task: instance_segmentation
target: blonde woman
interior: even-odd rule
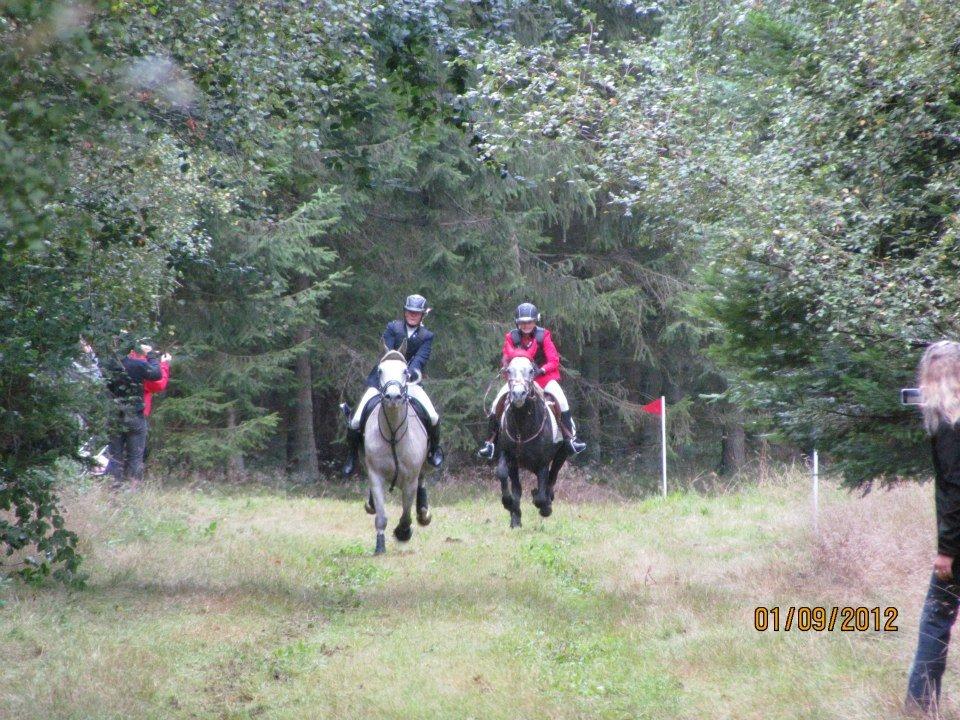
[[[935,500],[938,535],[937,555],[933,564],[933,572],[921,616],[917,651],[909,677],[906,704],[907,711],[926,713],[937,708],[951,630],[960,604],[960,589],[953,571],[954,559],[960,555],[960,421],[960,342],[940,341],[928,347],[918,366],[918,382],[923,399],[922,406],[925,427],[931,438],[935,476]]]

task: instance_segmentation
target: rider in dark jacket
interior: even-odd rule
[[[434,334],[423,325],[422,320],[430,310],[424,297],[416,294],[407,297],[404,306],[404,318],[388,322],[382,337],[385,348],[392,350],[403,350],[409,369],[423,376],[431,353]],[[363,436],[364,410],[368,403],[379,395],[377,369],[375,365],[366,379],[367,390],[349,419],[347,433],[348,457],[341,472],[348,477],[357,469],[359,448]],[[443,453],[439,443],[440,418],[434,406],[421,385],[417,383],[408,385],[408,393],[411,399],[423,407],[429,419],[426,429],[429,439],[428,462],[435,467],[443,463]],[[349,411],[348,407],[344,405],[344,410]]]

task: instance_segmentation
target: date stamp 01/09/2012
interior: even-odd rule
[[[896,607],[860,607],[790,606],[782,608],[778,606],[769,607],[759,606],[754,609],[754,628],[759,632],[771,631],[775,632],[786,631],[816,632],[840,630],[842,632],[898,632],[896,621],[899,613]]]

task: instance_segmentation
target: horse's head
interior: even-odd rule
[[[510,401],[516,407],[522,407],[530,395],[535,375],[535,367],[532,361],[525,357],[514,357],[507,366],[505,372],[510,395]]]
[[[401,352],[390,350],[382,357],[378,365],[378,376],[379,388],[383,402],[389,405],[398,405],[406,401],[408,394],[408,385],[420,382],[420,376],[418,372],[411,373],[408,368],[406,360]]]

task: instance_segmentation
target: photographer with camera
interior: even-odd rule
[[[117,408],[116,425],[112,433],[109,448],[109,462],[107,471],[114,477],[114,487],[118,487],[127,479],[130,483],[130,489],[135,489],[143,475],[143,464],[148,428],[147,421],[153,388],[159,390],[166,386],[166,380],[169,376],[169,355],[158,356],[144,338],[133,343],[125,336],[120,339],[117,349],[121,352],[128,351],[124,357],[112,356],[106,365],[105,372],[108,387]]]
[[[926,713],[937,708],[951,631],[960,603],[960,589],[954,569],[955,560],[960,554],[960,342],[942,341],[927,347],[918,367],[919,396],[925,427],[931,439],[935,484],[935,499],[937,526],[937,550],[928,591],[921,614],[918,645],[909,678],[905,708],[910,713]]]

